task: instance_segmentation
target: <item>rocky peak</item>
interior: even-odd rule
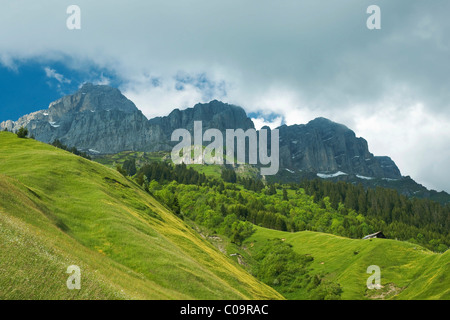
[[[116,88],[105,85],[94,85],[91,83],[85,83],[75,94],[66,96],[51,103],[48,110],[59,115],[69,112],[84,112],[89,111],[93,112],[100,111],[107,111],[116,110],[128,113],[130,113],[138,111],[137,107]]]
[[[182,128],[192,131],[193,127],[194,121],[203,121],[203,129],[216,128],[222,131],[229,129],[241,128],[246,130],[255,126],[249,117],[248,119],[246,112],[240,107],[215,100],[208,103],[197,103],[194,107],[183,110],[175,109],[167,117],[159,117],[151,119],[150,122],[153,125],[160,125],[166,133],[170,140],[170,135],[175,129]]]
[[[51,103],[48,109],[39,111],[23,116],[17,121],[3,122],[0,126],[13,131],[17,130],[22,126],[27,127],[30,133],[38,140],[48,143],[58,139],[64,144],[86,150],[92,149],[103,153],[130,150],[148,145],[150,140],[148,130],[148,120],[136,106],[117,89],[109,86],[86,83],[74,94],[65,96]]]

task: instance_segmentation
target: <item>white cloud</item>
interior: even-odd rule
[[[46,74],[47,77],[50,78],[57,80],[60,84],[67,83],[65,84],[70,84],[71,82],[71,80],[70,79],[66,79],[63,75],[56,72],[57,71],[49,67],[45,67],[44,70]]]
[[[170,79],[161,84],[161,86],[155,87],[150,83],[128,83],[120,88],[123,94],[129,99],[134,102],[139,109],[149,118],[166,115],[171,111],[176,108],[182,109],[193,106],[195,104],[202,101],[202,92],[191,85],[187,85],[184,90],[176,90],[175,85],[175,81],[169,81]]]
[[[93,84],[100,85],[110,85],[112,80],[107,77],[103,75],[105,74],[101,74],[99,79],[95,81],[93,81]]]
[[[15,72],[17,72],[18,71],[17,64],[12,56],[8,54],[0,53],[0,64],[5,67]]]
[[[186,77],[182,74],[162,77],[158,75],[152,75],[148,74],[140,75],[139,74],[132,77],[119,88],[126,97],[134,102],[139,109],[149,118],[166,115],[176,108],[183,109],[194,106],[195,104],[208,102],[213,99],[224,100],[226,94],[220,80],[212,78],[208,79],[201,76]]]
[[[262,127],[267,126],[271,128],[272,129],[274,129],[282,125],[282,117],[280,116],[281,117],[277,117],[271,121],[269,119],[269,121],[262,117],[254,118],[250,119],[254,122],[255,128],[256,130],[260,130]]]
[[[426,110],[423,104],[418,103],[410,106],[406,111],[393,107],[378,111],[370,116],[356,116],[355,120],[356,124],[354,128],[355,132],[367,139],[372,152],[379,155],[389,155],[398,165],[403,175],[409,175],[414,179],[429,188],[442,191],[448,183],[448,177],[447,170],[450,157],[450,150],[447,146],[450,139],[450,132],[444,128],[450,128],[450,123],[448,119],[431,114]]]

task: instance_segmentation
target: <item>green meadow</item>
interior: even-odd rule
[[[437,299],[450,299],[450,254],[448,250],[441,254],[432,252],[417,245],[406,242],[387,239],[371,239],[365,240],[351,239],[323,233],[307,231],[292,233],[257,227],[256,231],[244,244],[246,250],[242,251],[244,256],[250,254],[259,248],[269,239],[280,239],[290,244],[295,252],[313,257],[312,268],[311,272],[325,274],[327,280],[340,285],[343,291],[341,297],[343,299]],[[380,266],[382,289],[367,289],[367,281],[371,274],[367,273],[367,268],[372,265]]]
[[[32,139],[20,139],[12,133],[0,132],[0,299],[284,299],[275,290],[257,280],[227,256],[219,251],[185,223],[133,182],[125,178],[115,170]],[[78,265],[81,270],[81,290],[69,290],[65,284],[69,275],[66,271],[69,265]]]

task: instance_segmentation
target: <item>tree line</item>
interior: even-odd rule
[[[425,199],[409,199],[394,190],[379,188],[366,190],[361,186],[343,182],[336,183],[322,180],[307,180],[297,184],[265,184],[260,180],[236,176],[234,170],[224,167],[222,171],[221,179],[211,178],[183,164],[175,165],[165,162],[151,162],[136,170],[135,164],[125,163],[121,169],[125,175],[132,175],[136,182],[160,200],[182,218],[186,217],[215,232],[226,235],[236,243],[241,243],[253,230],[247,223],[278,230],[291,232],[307,230],[330,233],[352,238],[361,238],[368,234],[381,231],[389,238],[413,242],[435,251],[442,252],[448,249],[450,242],[448,232],[450,224],[449,215],[450,207]]]
[[[80,151],[75,147],[68,147],[68,146],[63,144],[60,140],[56,139],[50,144],[57,148],[70,152],[74,154],[82,157],[86,159],[91,160],[91,157],[85,152]]]
[[[315,202],[322,205],[324,197],[328,197],[331,208],[338,209],[341,203],[348,209],[356,211],[365,217],[378,229],[382,229],[389,237],[404,240],[413,240],[433,250],[442,251],[450,245],[448,233],[450,229],[450,204],[444,205],[428,199],[409,198],[400,194],[396,190],[378,187],[366,189],[359,185],[343,182],[333,182],[316,179],[302,181],[299,185],[309,195],[313,196]]]

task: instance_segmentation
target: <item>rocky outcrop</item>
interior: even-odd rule
[[[16,131],[22,126],[27,127],[29,131],[37,140],[48,143],[58,139],[65,145],[74,146],[81,150],[93,153],[115,153],[128,150],[150,151],[171,150],[176,143],[170,141],[172,132],[176,129],[183,128],[193,131],[194,121],[202,121],[204,130],[211,128],[217,128],[223,131],[229,128],[254,128],[253,123],[241,107],[227,104],[215,100],[205,104],[199,104],[185,110],[174,109],[168,116],[155,118],[148,120],[137,107],[118,90],[112,87],[87,83],[80,88],[75,94],[64,97],[51,103],[47,109],[39,111],[23,116],[17,121],[6,121],[0,124],[0,130]]]
[[[150,119],[149,122],[152,126],[158,126],[163,130],[168,140],[175,129],[182,128],[186,129],[192,133],[193,131],[194,121],[202,121],[203,130],[206,130],[210,128],[216,128],[223,132],[227,129],[235,129],[239,128],[246,130],[254,127],[252,120],[248,118],[246,112],[240,107],[214,100],[210,102],[202,104],[196,104],[193,108],[189,108],[184,110],[175,109],[167,116]]]
[[[304,125],[280,126],[280,166],[291,169],[333,174],[338,172],[350,174],[357,174],[366,177],[379,177],[395,179],[401,177],[400,171],[392,160],[388,157],[376,157],[369,151],[367,141],[362,138],[357,138],[352,130],[341,124],[336,123],[324,118],[317,118]]]
[[[64,97],[51,103],[47,109],[39,111],[23,116],[17,122],[9,121],[0,124],[0,128],[12,131],[18,130],[22,126],[27,127],[30,133],[38,140],[49,143],[58,138],[64,145],[74,146],[81,150],[102,153],[114,153],[126,150],[134,150],[153,151],[161,148],[166,150],[170,147],[161,145],[162,133],[158,127],[151,127],[147,119],[140,110],[117,89],[107,86],[86,83],[75,94]]]

